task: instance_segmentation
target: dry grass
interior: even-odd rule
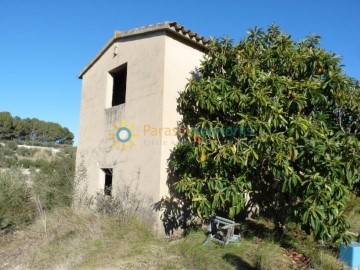
[[[291,265],[291,263],[287,258],[283,256],[285,250],[279,246],[280,245],[273,242],[264,242],[259,248],[257,253],[256,254],[256,258],[257,268],[260,269],[267,270],[290,269]]]
[[[36,150],[33,155],[29,157],[25,157],[17,154],[16,157],[17,155],[18,160],[29,160],[33,161],[40,160],[44,160],[48,162],[55,160],[56,156],[56,154],[51,154],[53,153],[49,150],[45,149],[34,149]]]
[[[147,225],[133,217],[122,223],[111,217],[95,214],[87,210],[77,211],[70,209],[57,209],[47,215],[47,229],[46,234],[41,219],[24,229],[11,235],[3,236],[0,240],[0,269],[158,269],[240,269],[261,270],[284,269],[298,269],[285,254],[286,250],[273,240],[254,237],[243,239],[238,243],[233,243],[224,247],[211,242],[206,245],[202,244],[206,238],[204,231],[192,231],[184,238],[170,242],[165,239],[154,235]],[[311,253],[312,259],[311,269],[341,269],[341,265],[333,255],[319,250],[317,252],[305,244],[299,244],[298,249],[302,252]]]
[[[166,241],[154,236],[146,226],[135,218],[130,218],[126,223],[104,216],[95,214],[89,211],[74,211],[70,209],[58,209],[47,216],[47,229],[46,233],[40,219],[24,230],[1,238],[0,256],[1,260],[0,269],[126,269],[138,269],[144,267],[151,269],[157,269],[167,260]]]
[[[353,195],[350,199],[346,210],[346,214],[350,222],[351,228],[349,229],[355,233],[360,233],[360,217],[359,219],[360,213],[360,198]]]
[[[20,264],[27,267],[25,268],[44,269],[63,264],[66,257],[66,265],[71,264],[72,256],[76,256],[76,252],[71,252],[78,248],[82,241],[86,241],[100,234],[100,229],[102,222],[101,218],[89,212],[75,212],[68,209],[59,209],[47,216],[47,230],[46,234],[43,225],[40,219],[22,231],[18,231],[12,235],[3,236],[2,242],[8,243],[0,248],[0,257],[5,258],[1,261],[7,270],[9,266],[16,268]]]

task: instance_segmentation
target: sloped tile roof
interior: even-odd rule
[[[78,77],[81,79],[83,76],[96,62],[112,45],[116,41],[123,38],[145,34],[158,31],[167,31],[175,34],[181,38],[190,42],[201,49],[205,50],[209,40],[202,36],[194,32],[175,22],[171,22],[167,21],[162,23],[154,24],[129,30],[122,32],[116,30],[114,35],[102,49],[79,74]]]

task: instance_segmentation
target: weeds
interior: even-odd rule
[[[140,219],[144,222],[150,225],[154,223],[153,217],[153,213],[150,207],[150,201],[147,196],[144,195],[139,192],[137,185],[133,186],[129,185],[124,185],[116,191],[114,196],[104,195],[100,193],[97,194],[96,199],[95,206],[96,212],[101,214],[110,216],[116,219],[121,221],[125,221],[135,217]]]
[[[88,195],[88,182],[87,169],[82,160],[76,169],[74,178],[74,182],[72,198],[72,207],[75,209],[90,209],[93,203],[93,199],[92,197]]]
[[[13,229],[14,227],[22,225],[27,224],[31,221],[34,215],[34,206],[31,200],[31,193],[30,189],[26,183],[24,178],[19,172],[13,171],[9,171],[5,172],[0,172],[0,231],[8,231]]]
[[[49,165],[43,168],[39,171],[32,171],[33,187],[34,193],[38,196],[43,205],[44,209],[48,210],[57,207],[69,207],[72,203],[74,191],[74,177],[75,171],[74,158],[70,156],[58,156],[55,160],[51,161]]]

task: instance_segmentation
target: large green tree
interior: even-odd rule
[[[313,35],[299,42],[294,41],[275,24],[264,31],[256,28],[248,32],[248,36],[235,45],[230,39],[213,39],[208,46],[208,50],[200,67],[178,99],[178,110],[182,117],[181,130],[185,132],[181,141],[174,150],[170,162],[170,171],[178,178],[174,187],[192,206],[200,216],[208,216],[213,213],[225,213],[230,217],[236,217],[243,211],[249,211],[255,204],[261,212],[272,217],[280,228],[288,221],[297,222],[317,239],[334,241],[338,239],[349,241],[349,237],[346,233],[349,224],[343,212],[350,192],[359,177],[359,123],[360,99],[358,82],[344,74],[340,57],[319,47],[320,37]]]
[[[12,117],[10,113],[8,112],[0,112],[0,139],[6,139],[11,137],[12,135]]]

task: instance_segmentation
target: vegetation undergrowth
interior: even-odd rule
[[[0,234],[3,232],[7,232],[11,230],[13,226],[30,223],[34,216],[35,207],[31,199],[31,193],[30,189],[27,184],[24,177],[19,172],[15,171],[10,171],[8,172],[0,172]]]
[[[155,234],[149,224],[134,215],[124,220],[93,212],[87,209],[77,210],[66,207],[58,207],[48,213],[46,231],[41,218],[37,218],[35,222],[23,229],[1,237],[0,257],[2,258],[0,269],[15,269],[19,267],[26,269],[138,269],[142,268],[151,269],[303,269],[342,269],[342,265],[329,250],[320,247],[309,237],[289,232],[292,238],[276,240],[264,224],[263,231],[260,226],[251,228],[249,223],[244,232],[244,236],[238,243],[230,243],[225,247],[210,241],[205,246],[206,230],[201,229],[189,231],[185,237],[177,240],[169,241],[164,237]],[[306,258],[304,263],[294,261],[289,254],[289,250],[296,251],[296,255],[300,254]]]
[[[206,237],[206,229],[189,230],[185,237],[172,241],[154,233],[149,213],[143,206],[149,202],[134,195],[139,193],[132,187],[127,187],[112,197],[99,194],[96,198],[86,198],[84,190],[75,190],[75,186],[86,179],[86,168],[78,168],[75,179],[74,152],[62,150],[62,152],[55,154],[51,160],[44,162],[45,166],[33,170],[30,182],[17,168],[0,172],[0,220],[1,224],[0,243],[0,269],[137,269],[141,268],[152,269],[325,269],[342,269],[342,265],[337,259],[338,250],[331,246],[322,246],[300,230],[296,224],[288,224],[284,235],[276,234],[274,224],[269,220],[260,218],[257,223],[251,222],[243,223],[242,230],[243,236],[239,243],[232,243],[224,247],[214,243],[203,244]],[[347,208],[346,213],[350,218],[352,231],[359,231],[358,217],[360,212],[358,199],[354,198]],[[74,196],[82,197],[76,208],[72,208]],[[21,148],[16,148],[11,144],[6,146],[6,151],[12,148],[17,156]],[[28,151],[21,150],[26,156]]]

